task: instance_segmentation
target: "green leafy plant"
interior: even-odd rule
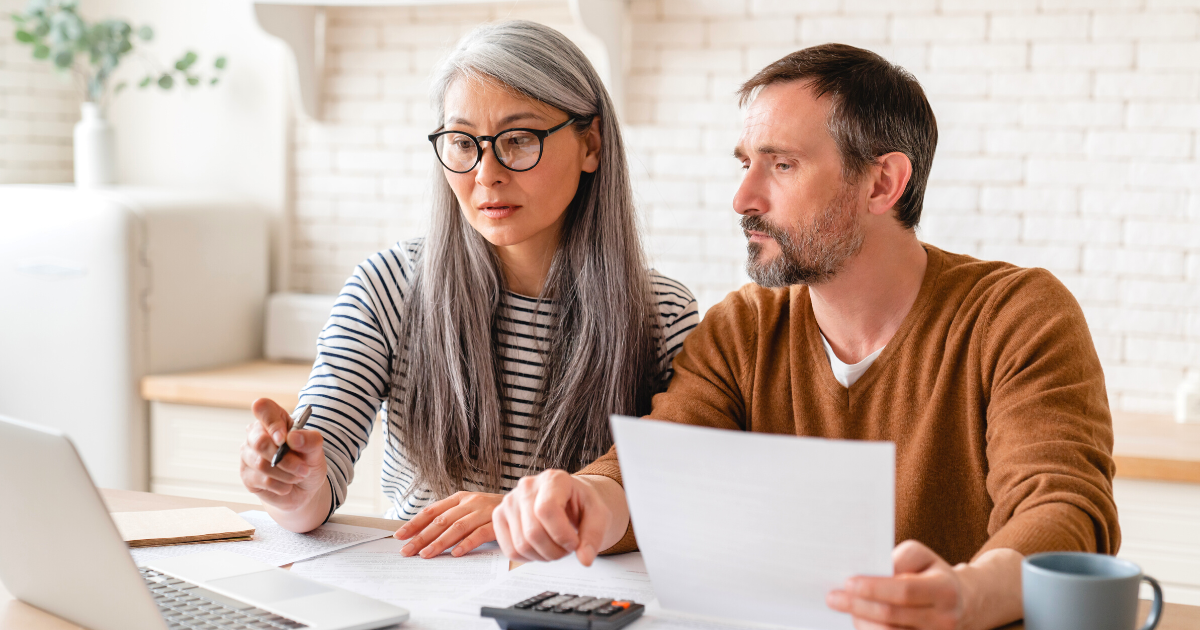
[[[216,57],[207,75],[197,65],[200,56],[189,50],[170,66],[162,67],[136,48],[135,42],[146,43],[154,38],[152,27],[143,25],[135,29],[128,21],[113,19],[90,23],[78,14],[78,0],[30,0],[24,13],[10,14],[16,27],[15,38],[20,43],[30,45],[34,59],[48,60],[59,72],[71,72],[82,85],[87,101],[100,103],[105,96],[107,84],[124,57],[136,52],[146,68],[146,75],[136,84],[143,89],[155,86],[163,90],[171,90],[177,83],[195,87],[205,83],[216,86],[227,64],[225,56]],[[117,94],[128,86],[122,81],[114,86],[112,93]]]

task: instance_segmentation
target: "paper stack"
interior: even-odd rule
[[[125,542],[132,548],[219,542],[244,541],[250,540],[256,528],[227,507],[209,507],[154,511],[112,513],[111,516]]]

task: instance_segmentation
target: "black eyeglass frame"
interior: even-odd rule
[[[470,172],[482,161],[483,151],[480,143],[485,141],[490,144],[494,155],[500,165],[511,171],[518,172],[526,172],[536,167],[539,163],[544,154],[544,142],[548,136],[560,130],[577,121],[586,121],[590,123],[591,117],[584,118],[572,117],[566,121],[549,129],[542,130],[526,128],[512,128],[503,130],[492,136],[476,136],[462,131],[448,130],[433,133],[428,135],[428,139],[432,144],[439,162],[443,167],[452,172],[462,174]],[[516,169],[505,164],[498,151],[495,139],[503,134],[515,131],[529,132],[539,139],[539,153],[537,161],[530,168]],[[471,167],[461,171],[453,169],[445,164],[438,150],[437,141],[439,137],[448,134],[458,134],[471,138],[475,144],[477,151],[477,157]]]

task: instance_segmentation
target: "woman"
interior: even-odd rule
[[[395,536],[412,540],[401,553],[432,557],[453,546],[456,557],[493,538],[491,511],[520,478],[548,468],[579,469],[610,447],[609,414],[646,414],[651,396],[666,386],[673,356],[698,319],[694,297],[681,285],[647,269],[637,230],[624,150],[611,101],[596,73],[579,49],[555,30],[532,22],[517,21],[479,27],[462,41],[435,78],[432,97],[441,127],[429,137],[439,161],[432,224],[427,238],[399,244],[367,259],[348,281],[318,342],[319,354],[299,404],[314,408],[306,429],[287,433],[288,413],[270,400],[259,399],[242,453],[242,480],[280,524],[294,531],[308,531],[324,522],[344,499],[356,459],[367,442],[375,412],[385,404],[388,434],[382,474],[384,491],[394,503],[386,516],[409,521]],[[273,469],[268,461],[285,438],[292,451]]]

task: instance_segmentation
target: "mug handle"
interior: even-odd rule
[[[1143,575],[1142,580],[1148,582],[1152,588],[1154,593],[1154,597],[1152,607],[1145,623],[1140,630],[1153,630],[1158,624],[1160,620],[1163,607],[1163,594],[1159,583],[1153,578],[1147,575]]]

